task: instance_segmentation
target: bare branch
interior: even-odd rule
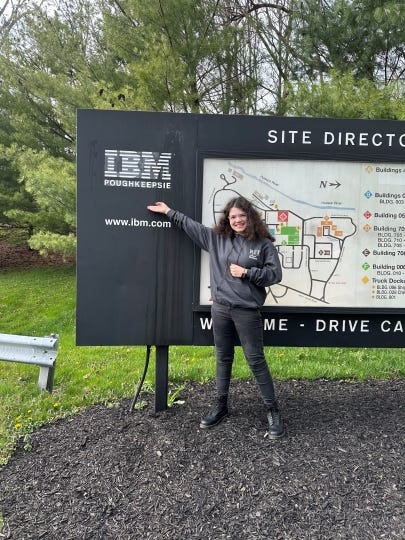
[[[229,19],[229,22],[239,22],[248,15],[254,12],[257,12],[262,9],[274,9],[283,12],[287,14],[291,14],[292,10],[280,4],[271,2],[263,2],[257,3],[253,0],[249,0],[248,5],[238,13],[233,14]]]
[[[114,4],[122,14],[130,23],[133,27],[136,27],[137,25],[131,16],[127,14],[127,13],[123,7],[122,6],[119,0],[114,0],[113,2]]]

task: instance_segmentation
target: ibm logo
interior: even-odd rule
[[[166,182],[171,180],[170,163],[172,157],[172,153],[161,153],[146,151],[105,150],[105,177],[121,179],[136,179]]]

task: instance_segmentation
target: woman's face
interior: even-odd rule
[[[231,228],[237,233],[243,235],[246,231],[248,220],[246,213],[242,210],[233,206],[230,210],[228,218]]]

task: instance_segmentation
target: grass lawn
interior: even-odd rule
[[[43,336],[55,333],[59,335],[59,351],[57,360],[53,394],[40,391],[36,385],[40,367],[0,361],[0,464],[7,461],[18,438],[24,436],[28,442],[30,432],[37,427],[56,418],[72,414],[95,403],[104,403],[110,407],[123,398],[132,397],[143,370],[146,351],[146,347],[79,347],[75,345],[75,269],[62,267],[6,271],[0,273],[0,333]],[[403,377],[405,373],[405,354],[403,349],[296,348],[266,347],[267,356],[274,379],[361,379]],[[173,398],[179,393],[186,382],[191,380],[205,382],[215,377],[215,365],[213,347],[198,347],[172,346],[169,352],[169,379]],[[233,373],[235,378],[250,378],[250,372],[238,347]],[[150,366],[144,388],[152,391],[154,386],[154,355],[152,351]]]

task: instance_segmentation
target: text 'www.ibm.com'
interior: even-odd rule
[[[110,227],[123,227],[158,228],[171,228],[171,222],[169,221],[143,220],[132,217],[129,218],[104,218],[106,226]]]

